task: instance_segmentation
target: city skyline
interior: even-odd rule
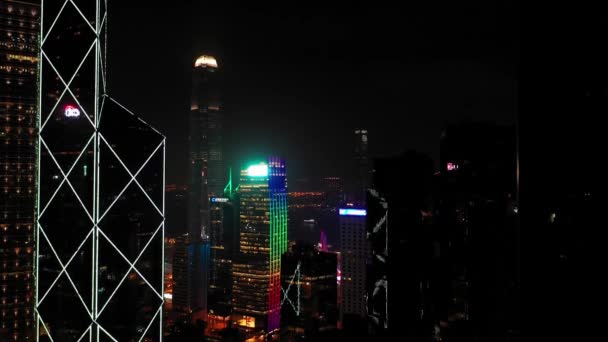
[[[400,8],[390,4],[386,10],[356,2],[344,7],[316,2],[297,4],[269,1],[252,8],[238,6],[232,2],[151,4],[142,7],[141,1],[110,3],[109,38],[115,46],[108,56],[115,67],[109,76],[109,86],[115,94],[127,93],[135,86],[142,92],[127,105],[149,114],[149,122],[166,128],[168,139],[168,183],[187,184],[187,174],[177,167],[185,160],[187,122],[191,66],[199,55],[206,54],[216,57],[224,76],[224,112],[226,116],[226,164],[238,169],[240,161],[272,154],[280,154],[290,161],[290,177],[347,175],[351,164],[352,149],[347,140],[357,126],[368,129],[370,137],[370,157],[390,156],[411,148],[430,155],[438,169],[439,151],[438,138],[445,124],[463,119],[491,121],[513,124],[517,110],[517,39],[513,30],[517,17],[511,4],[470,4],[476,11],[454,4],[439,9],[423,4],[410,4]],[[138,18],[165,23],[150,29],[142,39],[134,40],[119,34],[133,25]],[[157,38],[168,46],[140,59],[140,53]],[[163,98],[167,101],[158,105],[149,103],[148,98]],[[238,145],[241,140],[249,141],[246,146]],[[439,29],[449,26],[449,31]]]
[[[0,85],[0,131],[1,198],[0,209],[0,339],[45,341],[138,341],[142,342],[249,341],[406,340],[436,342],[520,342],[520,214],[525,212],[519,196],[519,20],[518,3],[474,1],[439,5],[423,3],[389,4],[267,1],[259,4],[190,2],[152,3],[142,0],[39,0],[40,10],[18,0],[0,0]],[[589,225],[588,213],[597,195],[587,192],[563,194],[542,211],[547,221],[539,227],[564,234],[576,224]],[[600,103],[603,92],[587,91],[583,111]],[[569,249],[558,247],[550,255],[566,262],[571,256]],[[564,245],[562,235],[551,238]]]

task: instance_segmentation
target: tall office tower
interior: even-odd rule
[[[338,177],[325,177],[321,179],[321,191],[324,193],[325,199],[324,207],[336,209],[345,200],[344,187],[344,182],[342,178]]]
[[[204,266],[209,264],[210,252],[210,245],[208,241],[201,241],[186,234],[176,238],[173,266],[173,305],[176,316],[180,317],[182,321],[190,321],[205,311],[202,309],[207,307],[207,302],[206,290],[209,284],[209,273],[200,271]]]
[[[188,213],[188,187],[183,185],[169,184],[166,187],[166,215],[167,219],[165,224],[166,228],[166,235],[169,237],[176,237],[184,234],[188,232]]]
[[[371,171],[368,148],[368,131],[365,129],[354,129],[354,169],[355,173],[353,182],[349,200],[353,202],[357,206],[364,206],[366,198],[366,192],[371,182]]]
[[[0,341],[30,341],[34,335],[34,289],[33,264],[36,192],[35,185],[37,117],[38,97],[37,85],[39,50],[39,1],[24,1],[0,0],[0,102],[0,182],[0,290]]]
[[[374,160],[374,178],[367,202],[368,214],[367,232],[371,247],[372,258],[368,272],[368,313],[371,325],[370,330],[377,339],[403,339],[419,341],[437,341],[440,337],[436,331],[441,328],[438,321],[445,320],[446,283],[444,265],[445,244],[437,226],[433,224],[433,203],[432,199],[434,170],[433,161],[427,156],[411,150],[395,157]]]
[[[281,256],[287,249],[287,190],[285,161],[276,157],[269,157],[267,161],[252,165],[242,170],[239,188],[240,204],[240,235],[238,259],[233,263],[233,308],[237,323],[242,329],[269,334],[279,329],[281,298]]]
[[[173,292],[172,301],[174,312],[187,310],[190,302],[189,297],[190,288],[189,283],[188,268],[189,270],[188,255],[188,233],[175,238],[173,268],[173,279],[172,284]]]
[[[218,339],[227,327],[231,317],[232,309],[232,267],[235,255],[238,250],[238,229],[237,225],[238,201],[237,193],[233,191],[231,171],[228,176],[229,181],[224,189],[224,197],[211,197],[211,232],[210,236],[211,248],[211,260],[208,303],[207,328],[206,335],[211,339]]]
[[[227,193],[227,197],[212,197],[210,200],[211,204],[210,211],[211,216],[210,233],[211,257],[209,289],[209,312],[224,317],[230,314],[231,309],[230,296],[232,288],[232,262],[236,247],[236,215],[234,198],[231,194]]]
[[[195,62],[193,72],[193,84],[189,126],[190,162],[191,179],[189,189],[189,232],[192,237],[199,236],[204,240],[209,236],[210,215],[210,197],[222,197],[224,186],[222,170],[222,131],[221,108],[219,91],[220,87],[220,75],[217,62],[214,57],[202,55]]]
[[[366,237],[366,217],[367,213],[366,209],[342,208],[339,211],[339,225],[341,248],[341,263],[340,267],[341,273],[342,305],[342,315],[344,318],[344,322],[348,321],[349,316],[356,320],[366,316],[366,272],[368,261],[370,258],[370,249]]]
[[[190,167],[191,177],[189,186],[188,207],[188,231],[192,244],[200,244],[199,248],[194,248],[193,252],[197,254],[208,249],[210,242],[211,226],[211,197],[221,197],[223,193],[222,164],[222,132],[221,107],[219,93],[219,71],[216,59],[210,56],[202,55],[194,63],[192,83],[192,93],[189,125]],[[207,279],[211,271],[210,257],[196,256],[193,260],[205,260],[204,264],[192,271],[192,283],[197,283],[201,279]],[[207,312],[208,283],[202,285],[200,296],[191,296],[192,301],[188,306]],[[215,220],[215,226],[223,222]]]
[[[517,292],[517,265],[519,246],[517,229],[516,176],[516,150],[514,128],[491,124],[468,122],[448,126],[442,133],[440,149],[441,168],[440,185],[441,195],[438,206],[440,224],[447,234],[452,300],[448,308],[448,337],[456,341],[472,340],[495,341],[504,341],[510,333],[509,325],[519,314],[512,307],[517,300],[513,294]]]
[[[43,1],[41,33],[39,140],[38,197],[36,241],[36,325],[39,341],[57,341],[80,340],[99,341],[162,340],[164,214],[164,173],[165,137],[106,94],[105,27],[107,20],[106,1],[87,0],[83,1]]]
[[[283,255],[281,264],[282,282],[287,296],[281,310],[281,336],[286,337],[290,341],[305,339],[314,341],[321,331],[337,328],[338,317],[337,296],[337,254],[320,251],[311,245],[304,243],[293,246],[291,250]]]

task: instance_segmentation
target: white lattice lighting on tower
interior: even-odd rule
[[[105,0],[42,0],[40,76],[38,190],[36,245],[36,311],[37,341],[162,341],[164,211],[165,137],[134,114],[107,95],[105,55],[107,13]]]

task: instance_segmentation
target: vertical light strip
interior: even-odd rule
[[[38,282],[39,278],[38,274],[39,266],[39,238],[38,215],[40,208],[40,175],[41,153],[41,145],[40,138],[38,137],[36,155],[37,153],[36,178],[36,190],[37,195],[36,202],[36,222],[33,223],[36,230],[35,235],[36,250],[32,253],[34,258],[34,268],[33,273],[35,284],[35,305],[34,316],[36,324],[35,341],[39,341],[40,329],[40,321],[38,311],[38,305],[39,289]],[[41,1],[40,18],[40,34],[38,39],[40,50],[38,56],[38,108],[36,112],[37,118],[36,117],[37,126],[36,128],[38,136],[40,136],[42,102],[42,57],[41,52],[42,38],[44,35],[44,0]]]
[[[93,267],[92,274],[93,278],[92,287],[92,298],[93,306],[92,310],[93,314],[93,323],[96,327],[100,326],[97,322],[98,316],[98,301],[99,281],[98,277],[99,261],[99,183],[100,179],[99,126],[99,120],[100,112],[99,103],[103,94],[100,94],[99,87],[100,46],[99,39],[101,28],[99,24],[100,13],[99,0],[96,0],[95,35],[96,33],[95,42],[96,46],[95,57],[95,88],[94,92],[95,96],[94,111],[95,135],[94,150],[94,167],[93,184],[94,188],[93,195],[94,199],[93,204],[94,218],[93,251]],[[100,340],[98,327],[94,338],[97,342]]]
[[[281,275],[281,257],[287,250],[287,213],[286,190],[286,183],[285,162],[280,158],[271,156],[268,160],[269,169],[268,186],[269,190],[270,212],[270,279],[268,299],[268,333],[272,332],[280,328],[281,289],[282,290],[280,281]]]
[[[162,300],[160,311],[159,320],[159,341],[162,341],[163,337],[163,314],[165,302],[164,291],[164,282],[165,272],[164,268],[165,262],[165,219],[164,215],[165,211],[165,186],[166,188],[165,179],[166,171],[165,167],[166,149],[166,137],[163,141],[163,148],[162,152],[163,156],[163,168],[162,199],[162,209],[163,215],[162,232],[162,248],[161,265],[162,273],[161,280],[162,280],[160,285],[161,287],[160,291]]]

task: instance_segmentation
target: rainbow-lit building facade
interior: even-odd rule
[[[287,230],[287,187],[285,161],[277,157],[270,157],[267,161],[248,166],[242,170],[239,188],[240,207],[239,220],[239,253],[233,265],[233,297],[234,319],[239,327],[253,333],[262,332],[269,334],[280,328],[281,289],[281,257],[288,249]]]

